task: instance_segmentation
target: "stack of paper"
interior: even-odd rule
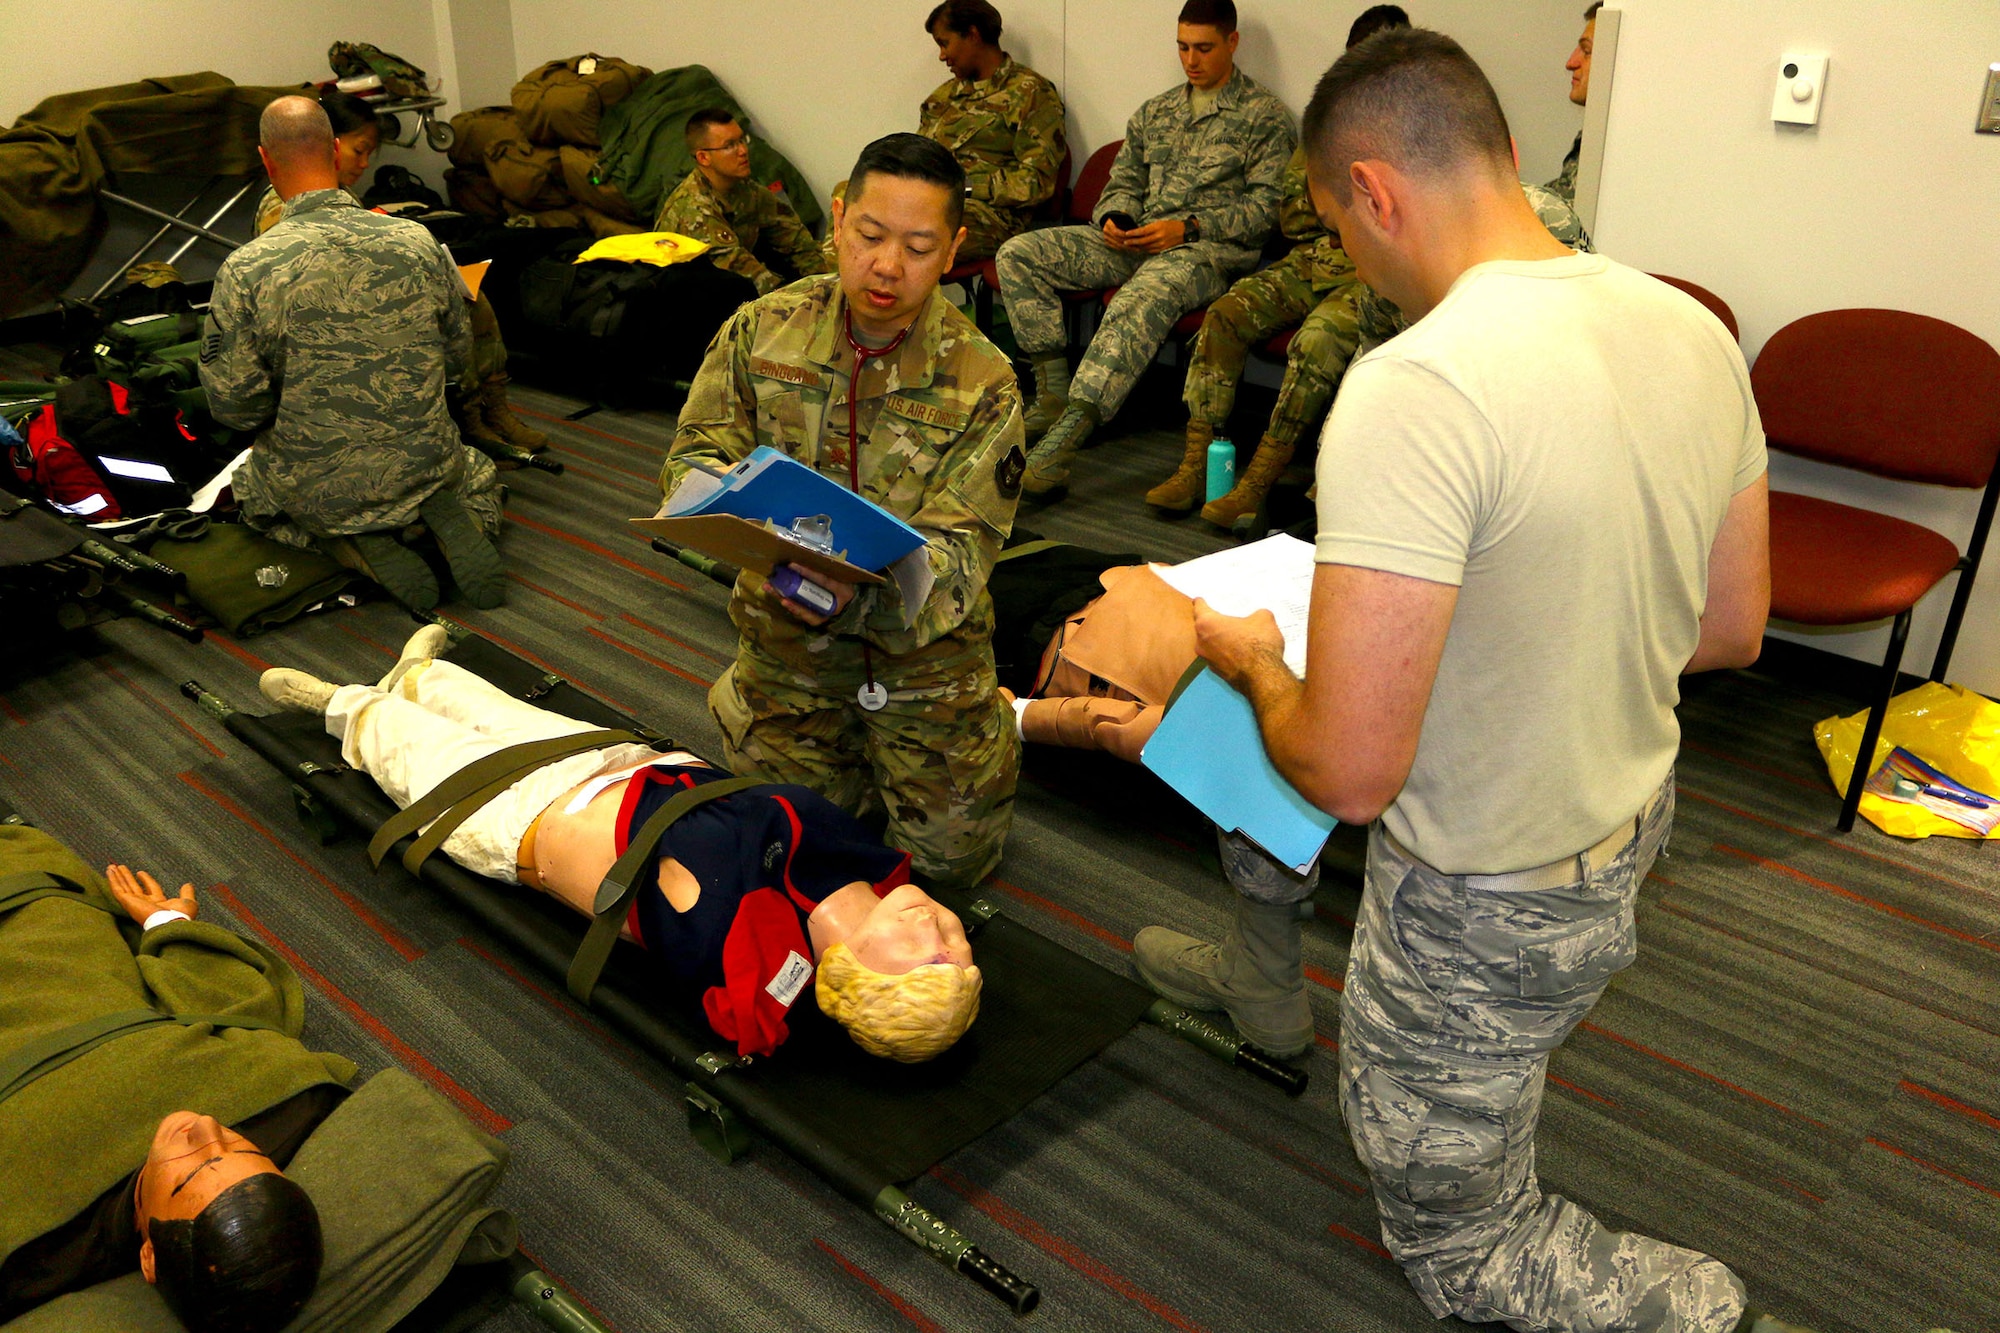
[[[1295,674],[1304,677],[1306,663],[1307,623],[1315,565],[1312,544],[1284,534],[1275,534],[1260,541],[1228,549],[1172,566],[1152,566],[1161,579],[1188,597],[1204,599],[1216,613],[1241,617],[1262,609],[1271,611],[1285,639],[1285,661]]]

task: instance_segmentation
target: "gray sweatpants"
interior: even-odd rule
[[[1634,907],[1638,889],[1672,826],[1672,774],[1636,837],[1608,863],[1566,885],[1516,890],[1478,884],[1482,877],[1446,876],[1403,852],[1377,825],[1371,832],[1365,890],[1341,1007],[1340,1080],[1343,1112],[1357,1153],[1370,1172],[1386,1244],[1433,1315],[1564,1333],[1731,1333],[1744,1307],[1743,1285],[1721,1262],[1660,1240],[1608,1231],[1578,1205],[1540,1190],[1533,1146],[1548,1058],[1636,954]]]
[[[1235,263],[1232,252],[1208,242],[1184,245],[1155,256],[1136,255],[1110,247],[1099,229],[1085,225],[1032,230],[1004,241],[995,260],[1010,325],[1021,351],[1032,357],[1063,350],[1067,342],[1060,291],[1119,287],[1073,376],[1071,397],[1094,405],[1106,422],[1114,416],[1180,316],[1217,299],[1249,264]]]

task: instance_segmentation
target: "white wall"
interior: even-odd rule
[[[1776,330],[1800,315],[1840,307],[1894,307],[1952,321],[2000,346],[2000,137],[1972,132],[1986,66],[2000,59],[2000,5],[1990,0],[1936,0],[1894,6],[1863,0],[1614,0],[1624,11],[1594,238],[1601,250],[1629,264],[1692,279],[1720,294],[1737,313],[1750,358]],[[1963,545],[1976,507],[1977,493],[1881,482],[1774,453],[1773,485],[1883,509],[1935,527]],[[1957,646],[1950,677],[1989,694],[2000,692],[2000,559],[1989,554]],[[1819,126],[1776,125],[1768,118],[1781,52],[1831,56]],[[1918,609],[1905,668],[1927,672],[1951,594],[1949,581]],[[1854,634],[1785,635],[1852,656],[1879,662],[1888,630]]]
[[[0,121],[8,124],[47,95],[165,75],[215,71],[239,83],[281,85],[331,77],[325,53],[338,40],[369,41],[433,72],[437,67],[437,45],[430,0],[340,0],[334,4],[305,0],[27,0],[0,0]]]
[[[599,0],[585,7],[566,0],[512,0],[514,48],[522,67],[592,49],[657,68],[706,64],[748,109],[760,133],[794,161],[823,196],[844,175],[862,145],[885,132],[914,128],[921,99],[948,76],[922,26],[934,0],[809,5],[795,0]],[[1177,0],[1003,0],[1004,46],[1062,89],[1069,111],[1069,136],[1078,158],[1123,133],[1124,123],[1140,102],[1182,80],[1173,46]],[[1513,122],[1528,180],[1552,178],[1582,119],[1569,102],[1563,65],[1581,27],[1582,0],[1416,0],[1405,5],[1417,22],[1452,32],[1485,65]],[[1329,6],[1321,0],[1239,0],[1243,39],[1238,62],[1298,113],[1318,76],[1338,54],[1349,24],[1365,2]]]

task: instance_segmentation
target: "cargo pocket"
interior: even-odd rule
[[[724,737],[727,754],[731,767],[736,767],[754,719],[751,709],[742,696],[735,679],[736,666],[732,663],[717,679],[709,691],[708,702],[711,713]]]
[[[1600,987],[1636,959],[1636,930],[1633,910],[1628,904],[1612,916],[1583,929],[1545,941],[1519,945],[1516,951],[1517,994],[1524,998],[1551,998]]]
[[[1403,1177],[1403,1192],[1412,1204],[1429,1212],[1463,1212],[1485,1207],[1496,1198],[1504,1181],[1508,1139],[1500,1119],[1433,1101],[1414,1135]]]

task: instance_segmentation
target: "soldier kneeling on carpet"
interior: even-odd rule
[[[444,252],[420,225],[363,210],[339,186],[335,136],[326,114],[314,100],[290,95],[271,102],[260,121],[260,153],[284,206],[282,222],[230,255],[218,272],[200,352],[201,378],[216,422],[256,436],[232,483],[246,520],[261,532],[298,547],[317,546],[376,581],[406,606],[428,611],[441,596],[437,578],[422,556],[406,544],[421,526],[442,550],[463,598],[482,609],[504,601],[504,573],[491,539],[499,530],[501,494],[492,462],[462,442],[446,405],[446,389],[462,377],[471,357],[470,323],[461,281]]]
[[[814,982],[819,1006],[871,1054],[915,1064],[952,1047],[977,1016],[982,979],[960,919],[908,880],[910,856],[885,847],[838,807],[802,786],[759,782],[685,808],[653,846],[622,934],[644,946],[653,965],[699,1000],[709,1023],[744,1056],[770,1055],[787,1037],[789,1007]],[[626,743],[573,755],[538,767],[463,820],[440,850],[473,873],[539,890],[592,915],[599,889],[637,832],[673,797],[730,778],[691,754]],[[283,707],[322,714],[347,763],[369,774],[399,808],[408,807],[466,767],[516,745],[591,732],[592,726],[518,700],[452,662],[434,660],[449,640],[441,625],[419,629],[381,683],[338,687],[297,670],[276,667],[262,676],[263,693]]]

